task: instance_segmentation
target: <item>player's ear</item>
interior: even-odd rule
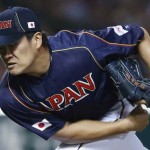
[[[42,43],[42,36],[41,32],[36,32],[33,37],[35,43],[36,49],[39,49],[41,47]]]

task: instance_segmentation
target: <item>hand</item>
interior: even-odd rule
[[[128,123],[129,130],[132,131],[142,131],[145,127],[146,129],[146,127],[149,123],[149,116],[146,110],[142,109],[142,108],[139,104],[129,115],[126,119],[127,119]]]

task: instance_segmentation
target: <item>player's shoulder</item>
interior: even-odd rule
[[[54,35],[50,36],[48,36],[48,38],[49,44],[53,52],[53,50],[58,50],[65,49],[70,47],[74,47],[78,45],[78,38],[79,40],[78,34],[69,30],[63,30],[61,31],[60,31]]]
[[[82,47],[80,46],[89,47],[87,46],[91,44],[90,43],[94,38],[95,40],[94,32],[92,30],[88,30],[82,29],[84,30],[62,30],[57,33],[53,36],[48,36],[48,39],[52,50],[69,49],[67,48],[78,47]]]

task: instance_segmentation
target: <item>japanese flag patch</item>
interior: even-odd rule
[[[38,122],[32,125],[32,127],[33,127],[41,131],[43,131],[52,125],[48,120],[44,119],[40,122]]]
[[[28,23],[28,28],[35,28],[35,22],[28,22],[27,25]]]

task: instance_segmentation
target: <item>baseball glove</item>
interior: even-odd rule
[[[124,58],[122,59],[116,60],[109,63],[105,68],[107,73],[109,74],[122,97],[127,99],[131,104],[135,104],[135,102],[139,100],[144,99],[147,101],[148,106],[150,106],[150,81],[148,78],[144,78],[142,75],[139,64],[138,64],[137,60],[136,60],[132,58]]]

